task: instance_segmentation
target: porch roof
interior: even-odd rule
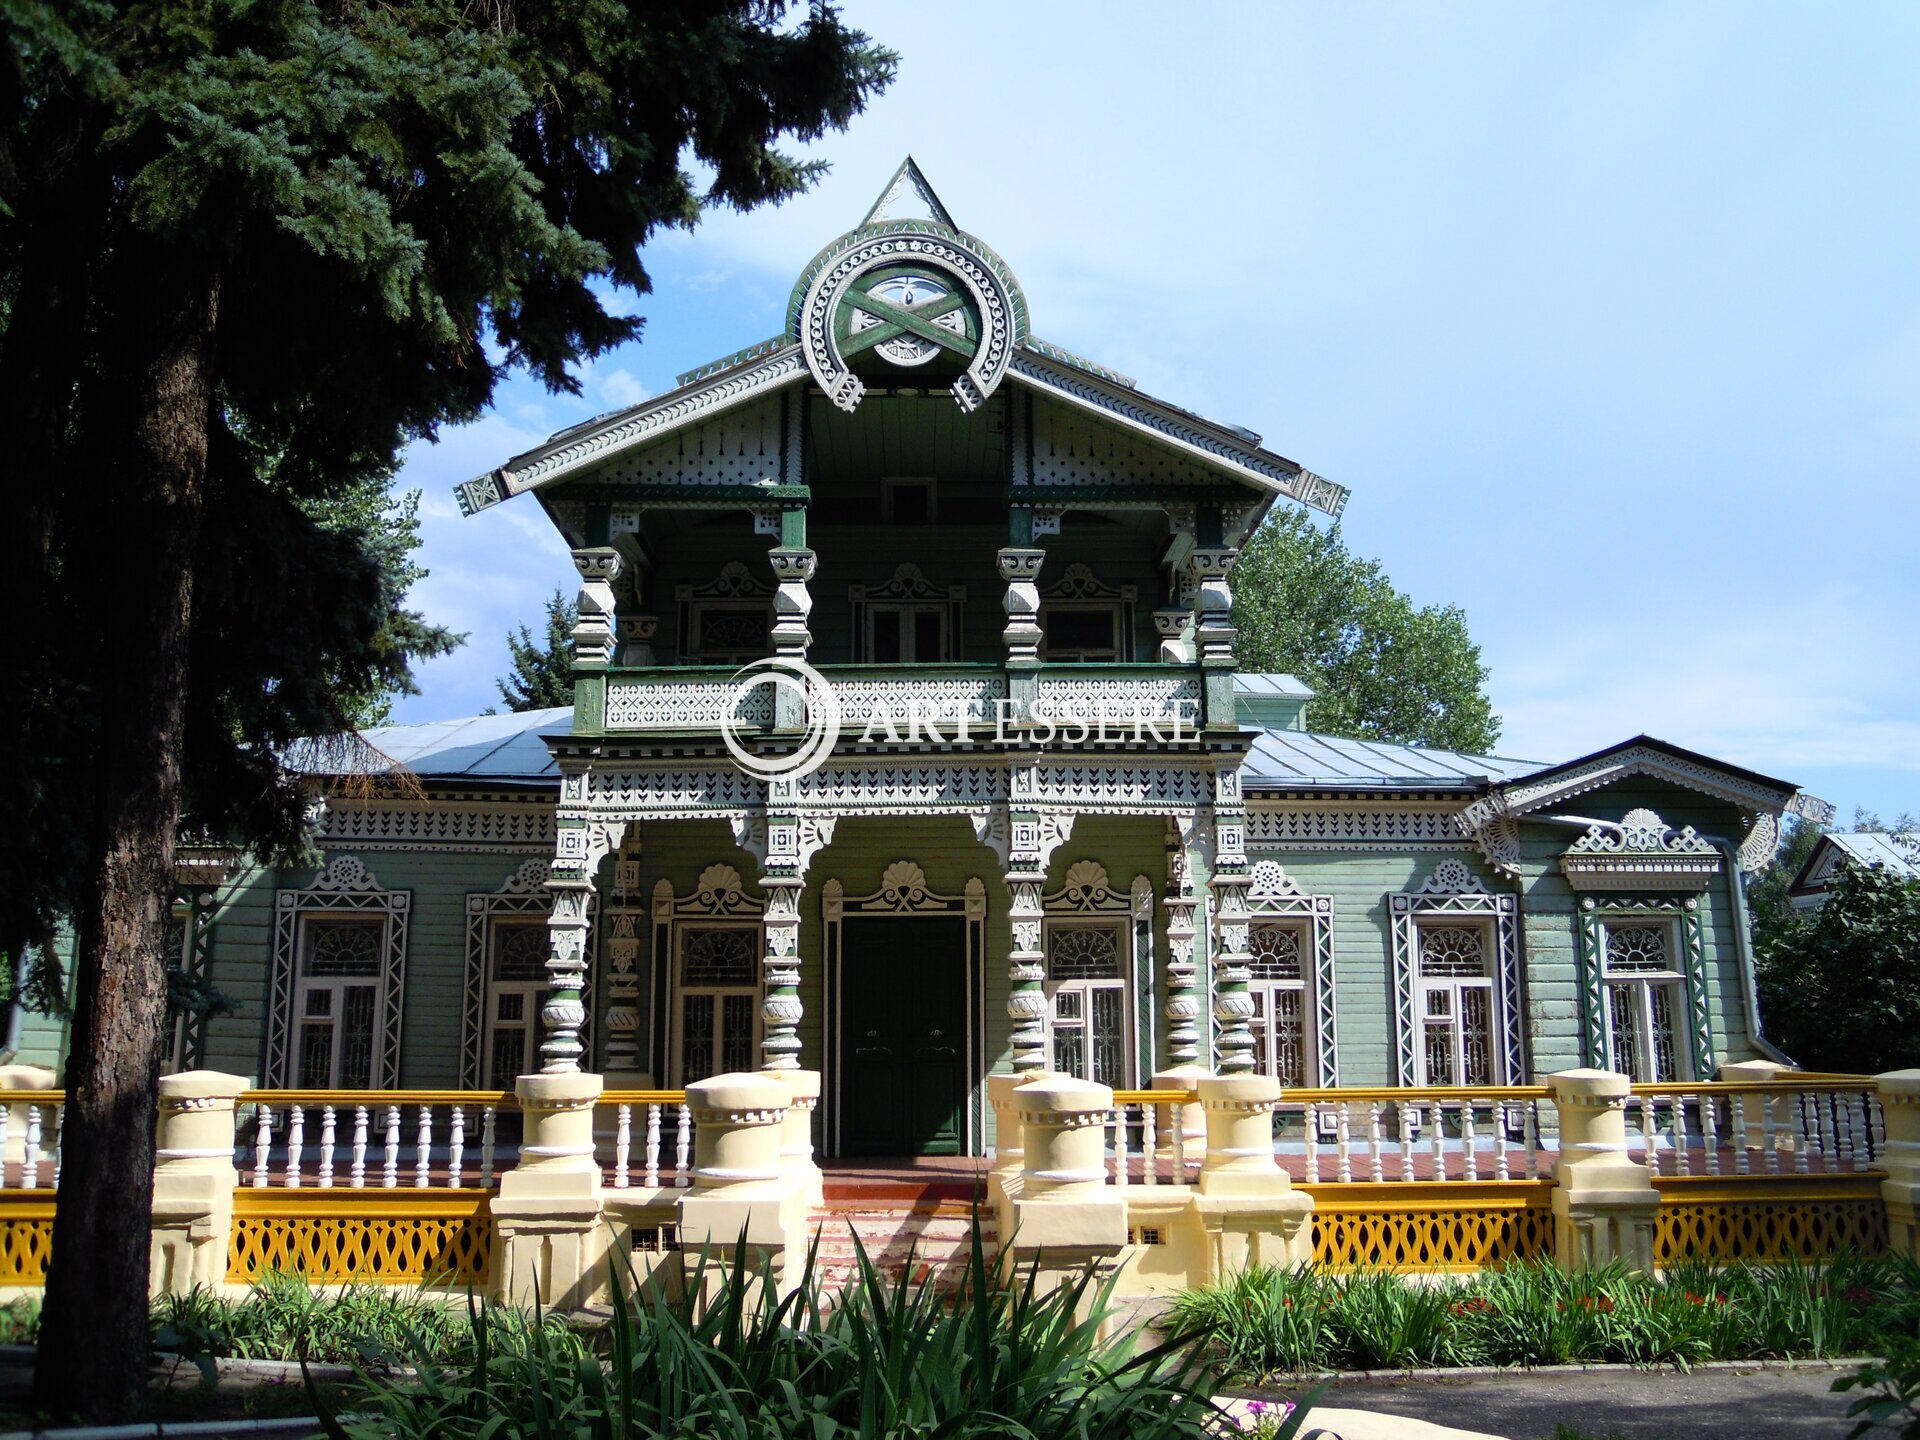
[[[1485,788],[1548,768],[1544,763],[1297,731],[1267,729],[1259,731],[1243,768],[1243,785],[1251,791],[1301,788]]]

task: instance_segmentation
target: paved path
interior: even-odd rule
[[[1351,1379],[1334,1384],[1325,1397],[1328,1404],[1384,1412],[1524,1440],[1551,1440],[1556,1424],[1565,1423],[1596,1440],[1841,1440],[1853,1427],[1842,1415],[1855,1394],[1832,1395],[1829,1384],[1846,1370],[1821,1367],[1786,1369],[1702,1369],[1691,1372],[1619,1370],[1517,1372],[1494,1375]]]

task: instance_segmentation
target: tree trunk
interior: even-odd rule
[[[119,314],[126,342],[147,347],[129,380],[127,462],[121,474],[86,477],[101,493],[98,547],[90,558],[92,585],[112,588],[115,644],[71,660],[99,674],[102,717],[93,854],[94,889],[77,914],[76,994],[68,1066],[64,1153],[35,1382],[36,1404],[52,1415],[98,1422],[129,1418],[144,1394],[148,1362],[148,1297],[155,1103],[165,1005],[164,938],[171,897],[175,834],[181,807],[182,731],[192,593],[191,559],[204,507],[217,279],[206,267],[169,256],[122,289],[129,302]]]

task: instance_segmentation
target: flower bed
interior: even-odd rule
[[[1321,1370],[1613,1362],[1684,1365],[1703,1361],[1883,1354],[1896,1339],[1920,1328],[1920,1265],[1901,1259],[1842,1259],[1821,1267],[1677,1265],[1656,1278],[1615,1267],[1572,1273],[1548,1263],[1522,1263],[1464,1280],[1434,1280],[1373,1271],[1337,1276],[1313,1270],[1256,1267],[1219,1285],[1183,1292],[1162,1323],[1174,1337],[1201,1341],[1208,1355],[1231,1375],[1244,1379]]]

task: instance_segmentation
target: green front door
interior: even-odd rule
[[[841,990],[844,999],[841,1052],[843,1153],[850,1156],[956,1155],[965,1151],[967,1087],[965,1069],[965,922],[960,917],[850,916],[843,928]]]

